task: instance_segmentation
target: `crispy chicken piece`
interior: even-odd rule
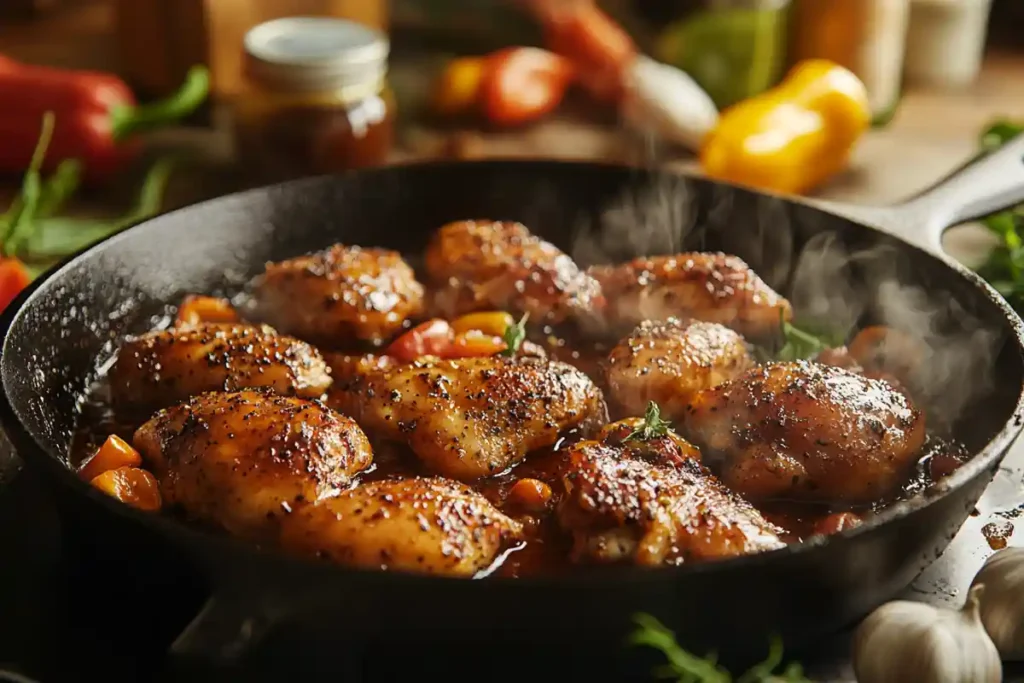
[[[593,424],[606,422],[607,412],[601,392],[585,374],[565,363],[527,358],[486,357],[444,361],[424,361],[368,373],[358,380],[339,382],[328,398],[334,408],[354,417],[372,436],[405,442],[433,472],[458,479],[472,480],[499,473],[523,459],[528,452],[554,444],[562,432],[575,428],[586,430]]]
[[[513,222],[467,220],[447,224],[437,231],[426,251],[426,271],[435,290],[434,305],[440,315],[448,318],[474,311],[498,309],[530,314],[532,322],[559,323],[576,316],[590,314],[595,307],[602,305],[600,288],[596,281],[581,270],[571,258],[552,244],[534,235],[521,223]]]
[[[625,339],[612,349],[605,364],[605,376],[611,400],[626,414],[640,415],[650,400],[659,404],[662,414],[671,420],[681,420],[693,395],[698,391],[712,387],[735,377],[753,365],[754,361],[742,337],[732,330],[717,323],[669,319],[663,322],[648,321],[641,324]]]
[[[371,443],[355,422],[326,408],[321,402],[274,395],[267,392],[245,391],[234,393],[207,393],[192,398],[188,402],[160,412],[136,431],[133,443],[157,476],[165,502],[182,507],[190,517],[221,526],[233,534],[255,537],[275,531],[277,519],[296,505],[333,496],[350,484],[352,477],[372,464]]]
[[[349,246],[338,244],[322,251],[267,265],[265,273],[254,281],[248,313],[286,332],[329,347],[339,347],[361,342],[379,346],[403,329],[405,322],[420,315],[423,309],[423,287],[416,279],[413,271],[397,252],[384,249]]]
[[[335,497],[297,510],[283,521],[281,541],[284,547],[301,554],[321,556],[345,565],[368,568],[460,576],[470,576],[490,566],[508,542],[521,536],[522,526],[496,509],[487,499],[464,484],[439,477],[378,481],[358,486]]]
[[[588,271],[598,280],[608,303],[606,307],[606,320],[615,328],[631,327],[645,320],[663,320],[670,317],[695,319],[723,324],[747,336],[764,337],[778,333],[783,316],[786,320],[792,319],[792,308],[788,301],[775,292],[740,258],[722,253],[705,253],[695,252],[668,256],[641,258],[615,266],[595,266]]]
[[[574,537],[572,557],[575,562],[629,562],[642,566],[678,565],[686,562],[724,558],[774,549],[784,546],[778,535],[781,531],[762,517],[751,505],[726,489],[698,461],[687,458],[675,465],[652,462],[626,447],[593,441],[583,441],[569,448],[567,465],[560,476],[564,494],[558,509],[559,524]]]
[[[781,497],[853,504],[873,502],[895,491],[914,465],[925,438],[925,420],[906,395],[884,380],[868,378],[845,369],[810,361],[776,363],[754,368],[735,380],[698,394],[691,404],[686,421],[687,434],[700,446],[704,456],[726,485],[755,501]]]
[[[332,382],[325,360],[313,346],[294,338],[276,334],[272,328],[230,323],[201,323],[193,326],[154,331],[129,340],[122,345],[109,375],[112,399],[120,409],[149,415],[157,409],[175,404],[206,391],[234,391],[245,388],[268,388],[279,394],[313,398],[321,397]]]

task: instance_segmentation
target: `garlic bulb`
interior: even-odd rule
[[[1002,656],[1007,659],[1024,659],[1024,548],[1007,548],[990,555],[971,585],[984,585],[986,589],[980,603],[980,614],[982,623]]]
[[[697,152],[706,135],[717,125],[719,114],[712,100],[702,88],[686,73],[672,66],[663,64],[644,56],[638,56],[630,66],[627,76],[627,87],[623,103],[622,115],[626,122],[638,129],[654,133],[669,141],[682,145]]]
[[[980,622],[979,602],[985,587],[980,585],[971,588],[964,608],[959,611],[947,610],[916,602],[896,601],[885,604],[866,618],[859,627],[854,638],[853,664],[858,683],[999,683],[1002,679],[1002,666],[997,650]]]

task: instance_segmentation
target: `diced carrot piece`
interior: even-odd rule
[[[857,514],[850,512],[840,512],[831,514],[821,519],[814,525],[814,533],[825,535],[831,535],[860,525],[864,522]]]
[[[110,435],[93,456],[88,459],[80,468],[80,476],[87,481],[90,481],[104,472],[122,467],[139,467],[142,463],[141,455],[128,443],[116,435]]]
[[[123,503],[141,510],[153,511],[161,509],[162,502],[158,483],[154,476],[147,471],[136,467],[121,467],[116,469],[106,471],[91,480],[91,485]]]
[[[553,491],[549,485],[539,480],[531,478],[524,478],[519,480],[514,484],[509,493],[509,500],[528,512],[542,512],[549,504],[553,495]]]
[[[228,300],[221,298],[198,295],[189,295],[184,299],[179,307],[176,319],[177,325],[196,325],[202,323],[224,323],[237,322],[239,318],[237,312]]]

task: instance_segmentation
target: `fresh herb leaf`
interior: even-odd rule
[[[808,359],[825,350],[842,346],[846,336],[827,329],[818,330],[808,324],[803,324],[799,327],[787,321],[782,313],[780,324],[782,335],[782,343],[774,353],[762,346],[755,349],[756,354],[762,362],[775,361],[785,362]]]
[[[649,647],[661,651],[669,662],[655,672],[659,677],[673,679],[679,683],[734,683],[778,683],[812,683],[811,679],[806,678],[799,663],[791,663],[779,673],[775,672],[782,663],[784,654],[781,640],[777,636],[771,639],[767,659],[752,667],[736,679],[725,669],[717,664],[717,659],[714,653],[702,658],[687,651],[678,644],[673,633],[652,615],[638,614],[633,617],[638,628],[629,636],[629,644]]]
[[[111,219],[90,219],[59,217],[39,218],[35,229],[25,242],[19,256],[24,260],[34,262],[50,262],[58,260],[128,227],[159,212],[168,181],[176,161],[170,157],[156,162],[148,170],[135,205],[122,216]]]
[[[988,126],[983,132],[981,136],[981,147],[983,152],[990,152],[997,149],[1010,140],[1024,132],[1024,123],[1005,120],[996,120]]]
[[[79,187],[83,168],[81,162],[76,159],[66,159],[61,161],[53,173],[43,184],[40,197],[35,214],[35,218],[43,218],[56,215]]]
[[[985,261],[975,269],[980,276],[987,280],[1008,302],[1018,313],[1024,313],[1024,206],[1020,206],[985,218],[981,223],[999,239]],[[983,153],[991,152],[1018,135],[1024,133],[1024,123],[1001,120],[989,125],[981,135],[981,145]]]
[[[679,646],[673,633],[653,616],[646,614],[638,614],[633,617],[638,628],[629,636],[629,644],[637,646],[645,646],[658,650],[664,654],[668,662],[666,667],[659,668],[658,672],[662,678],[673,678],[680,683],[731,683],[731,674],[718,665],[714,653],[702,658],[692,654]]]
[[[529,313],[527,311],[518,322],[507,327],[503,335],[503,340],[506,345],[506,349],[500,353],[504,356],[512,357],[516,354],[526,338],[526,323],[529,317]]]
[[[646,441],[659,437],[665,436],[668,432],[671,426],[669,422],[661,418],[660,407],[653,401],[649,400],[642,423],[623,439],[623,443],[633,440]]]
[[[53,132],[55,118],[53,112],[47,112],[43,115],[41,132],[28,169],[25,174],[19,198],[15,201],[4,216],[5,229],[1,247],[4,256],[12,256],[17,252],[20,244],[27,236],[32,228],[42,191],[41,169]]]

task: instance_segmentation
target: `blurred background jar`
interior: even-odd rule
[[[621,22],[655,58],[685,71],[708,93],[720,109],[769,89],[779,81],[785,68],[790,0],[605,0],[601,5]]]
[[[805,59],[820,58],[831,60],[854,72],[864,83],[867,88],[875,125],[883,125],[891,119],[897,109],[901,93],[903,70],[911,0],[796,0],[793,7],[790,61],[794,63]]]
[[[980,71],[986,41],[988,22],[993,0],[911,0],[910,26],[908,35],[905,74],[909,81],[917,84],[947,88],[966,87],[975,81]]]
[[[394,142],[395,101],[386,81],[389,43],[384,34],[352,21],[320,17],[299,17],[274,20],[254,27],[245,35],[245,85],[233,103],[236,155],[242,169],[255,181],[268,183],[298,177],[385,164]]]

